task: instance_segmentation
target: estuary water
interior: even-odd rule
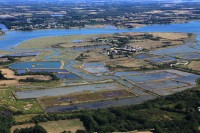
[[[8,49],[8,48],[16,46],[21,43],[25,41],[30,39],[48,36],[60,36],[65,35],[90,34],[110,34],[114,33],[131,32],[184,32],[200,34],[200,21],[193,21],[191,22],[179,24],[158,25],[151,25],[138,28],[130,29],[120,29],[109,27],[104,28],[84,29],[50,29],[44,30],[24,31],[11,31],[6,28],[5,25],[1,24],[0,23],[0,28],[2,28],[6,33],[6,35],[2,36],[1,35],[0,44],[0,49]]]

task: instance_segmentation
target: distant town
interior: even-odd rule
[[[7,5],[8,3],[2,4],[0,10],[0,22],[6,25],[9,29],[14,30],[23,30],[46,29],[58,29],[81,28],[96,27],[100,27],[104,25],[112,25],[118,27],[132,28],[139,27],[151,24],[158,24],[181,23],[186,22],[192,20],[199,20],[199,11],[200,4],[198,3],[193,4],[187,3],[178,3],[180,4],[172,3],[148,3],[148,4],[129,2],[125,3],[122,1],[113,2],[101,1],[95,1],[91,2],[83,1],[79,3],[77,2],[71,2],[71,3],[63,1],[52,3],[54,2],[47,2],[40,4],[40,2],[32,4],[29,3],[32,3],[27,1],[25,2],[13,2],[12,5]]]

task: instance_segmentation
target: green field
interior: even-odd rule
[[[43,109],[41,107],[38,103],[37,100],[32,99],[28,100],[16,100],[13,95],[13,92],[12,88],[7,88],[5,89],[0,89],[0,105],[4,105],[8,106],[11,110],[15,112],[19,111],[25,114],[35,114],[44,113]]]

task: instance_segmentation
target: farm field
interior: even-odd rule
[[[49,133],[59,133],[65,131],[72,131],[70,132],[74,133],[78,130],[85,130],[85,129],[82,122],[78,119],[74,119],[72,120],[66,120],[52,121],[40,123],[38,124],[41,126]],[[31,127],[35,125],[36,124],[24,124],[22,125],[17,125],[12,127],[11,132],[12,133],[13,133],[13,132],[16,128],[20,129],[21,128]]]

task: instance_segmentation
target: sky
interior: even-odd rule
[[[116,0],[117,1],[133,1],[131,2],[135,1],[139,2],[138,1],[142,2],[143,1],[149,1],[147,2],[152,1],[156,1],[161,2],[166,1],[170,2],[168,1],[172,2],[176,2],[174,3],[181,2],[200,2],[200,0]],[[48,2],[57,1],[55,2],[62,1],[74,1],[72,0],[0,0],[0,2],[16,2],[19,1],[20,2],[27,1],[25,2],[30,1],[34,1],[38,2],[43,1],[50,1]],[[93,0],[75,0],[78,1],[89,1],[87,2],[91,1],[95,1]],[[110,1],[108,0],[94,0],[97,1]],[[115,0],[111,0],[114,1],[115,1]]]

